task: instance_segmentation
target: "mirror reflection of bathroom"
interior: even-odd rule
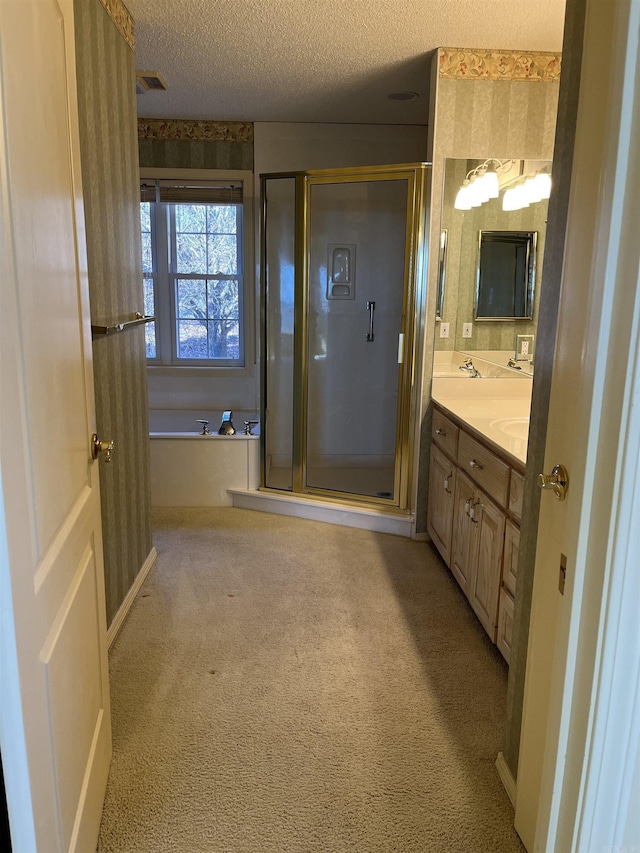
[[[478,160],[448,158],[445,165],[441,227],[440,266],[438,280],[438,305],[435,347],[434,375],[465,375],[457,372],[467,356],[490,363],[501,369],[491,375],[504,375],[502,368],[532,374],[535,360],[535,339],[541,288],[542,257],[544,252],[551,161],[494,159]],[[461,188],[470,188],[485,169],[496,174],[498,186],[497,196],[480,203],[459,196]],[[499,306],[492,312],[490,305]]]

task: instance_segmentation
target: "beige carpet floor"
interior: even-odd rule
[[[114,750],[98,850],[102,853],[400,853],[509,853],[524,850],[512,828],[513,812],[493,765],[502,740],[507,670],[448,571],[429,545],[391,536],[244,510],[218,509],[157,510],[155,540],[159,556],[112,648],[110,656]]]

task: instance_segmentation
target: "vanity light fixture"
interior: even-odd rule
[[[551,187],[551,178],[548,172],[542,171],[526,176],[521,177],[512,185],[505,189],[503,200],[502,209],[506,211],[518,210],[545,199],[549,199]]]
[[[485,162],[471,170],[467,175],[456,196],[454,207],[460,210],[467,210],[480,205],[493,198],[497,198],[499,194],[499,188],[498,173],[511,167],[512,160],[501,161],[495,158],[489,158]]]

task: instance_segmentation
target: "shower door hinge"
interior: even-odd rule
[[[404,337],[405,337],[404,333],[400,333],[398,337],[398,364],[402,364],[404,360]]]

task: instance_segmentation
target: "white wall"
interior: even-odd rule
[[[282,123],[261,122],[254,124],[254,169],[257,179],[262,172],[301,171],[316,169],[421,162],[426,158],[427,144],[427,127],[418,125],[366,125]]]

